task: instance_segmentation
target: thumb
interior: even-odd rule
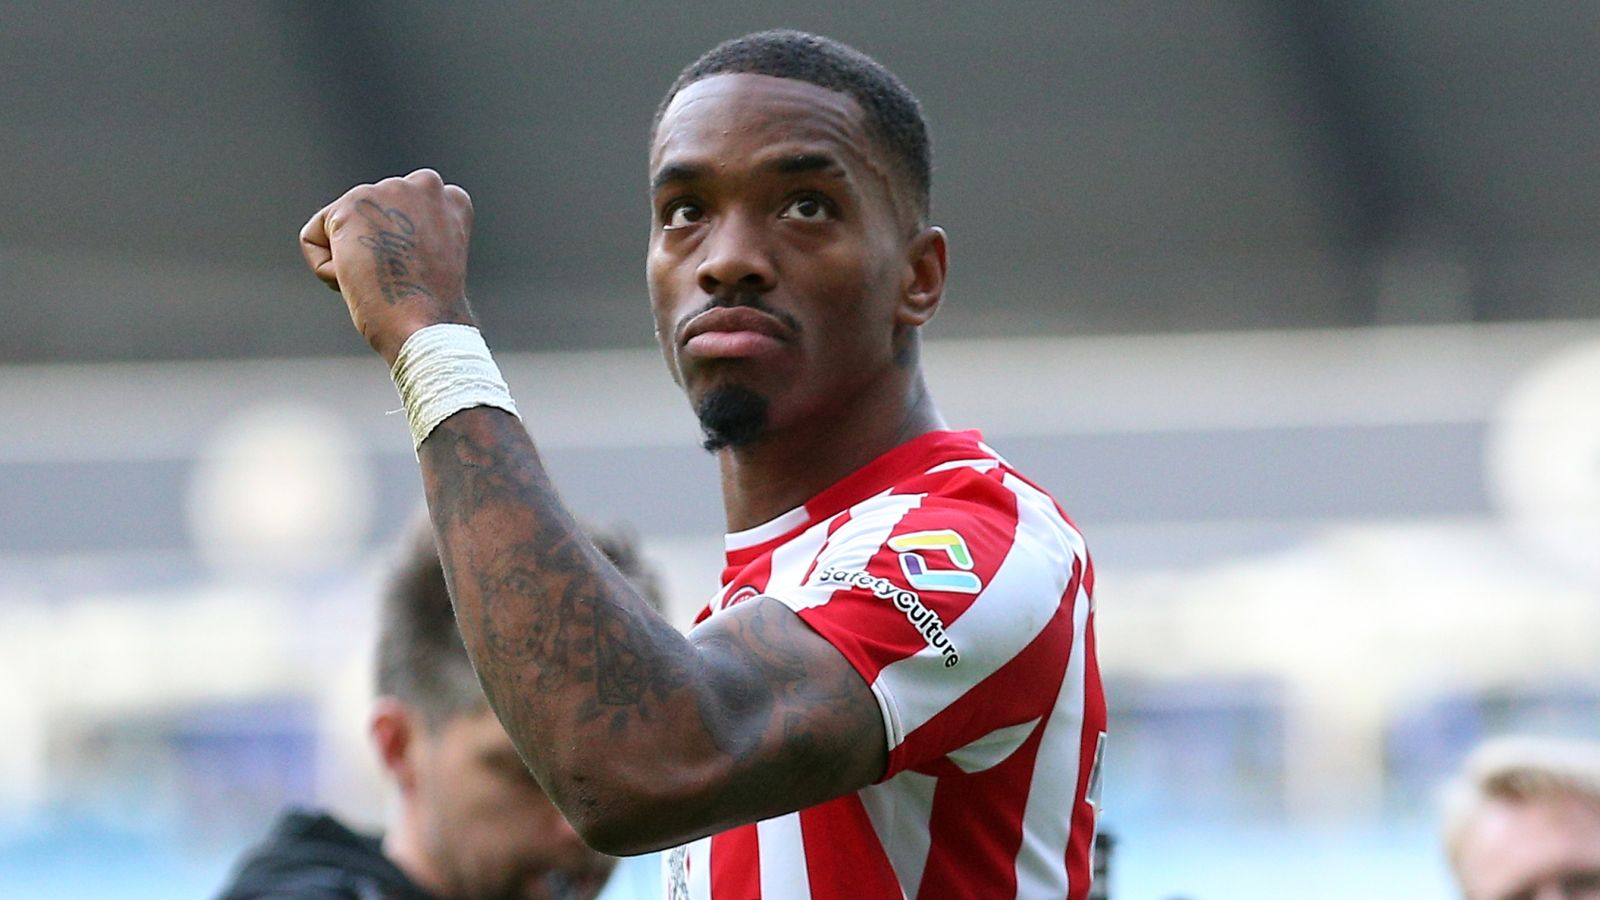
[[[299,236],[299,244],[303,257],[315,276],[334,290],[338,290],[338,279],[334,265],[330,239],[328,235],[327,224],[328,207],[324,207],[311,217],[301,230]]]

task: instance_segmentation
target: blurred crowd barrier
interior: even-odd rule
[[[1509,730],[1595,737],[1600,705],[1600,323],[1543,324],[931,343],[926,352],[934,393],[952,427],[982,427],[990,443],[1058,496],[1085,532],[1098,569],[1099,655],[1111,710],[1102,820],[1118,837],[1113,885],[1117,899],[1280,897],[1284,866],[1311,873],[1302,896],[1449,896],[1431,828],[1436,784],[1480,738]],[[0,368],[0,506],[0,849],[0,881],[7,896],[89,895],[111,883],[119,896],[200,895],[284,802],[328,804],[357,822],[378,823],[384,800],[364,736],[375,585],[389,542],[422,501],[410,445],[382,366],[369,359]],[[721,569],[717,473],[653,351],[508,356],[504,371],[566,499],[593,521],[630,523],[667,578],[673,619],[686,626]]]

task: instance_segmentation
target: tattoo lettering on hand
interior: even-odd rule
[[[362,218],[374,229],[373,233],[358,236],[360,243],[371,251],[383,297],[391,306],[409,297],[435,298],[433,293],[414,279],[417,265],[413,252],[416,248],[415,225],[403,211],[397,208],[385,208],[372,200],[363,198],[357,202],[357,209]]]

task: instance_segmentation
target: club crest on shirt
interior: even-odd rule
[[[674,848],[666,854],[664,862],[666,887],[668,900],[690,900],[690,893],[688,883],[688,846],[684,845]]]
[[[970,570],[974,567],[974,561],[964,538],[954,530],[945,529],[909,533],[895,536],[889,540],[888,546],[899,553],[901,568],[912,587],[919,590],[944,591],[973,594],[979,593],[983,586],[981,579]],[[954,569],[931,562],[930,557],[947,561]]]
[[[718,606],[722,609],[726,609],[760,595],[760,590],[749,583],[738,587],[727,594]]]

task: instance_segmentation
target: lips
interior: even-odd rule
[[[745,357],[776,351],[793,337],[791,329],[777,317],[747,306],[713,307],[695,315],[685,323],[680,340],[685,349],[694,355],[704,357]]]

